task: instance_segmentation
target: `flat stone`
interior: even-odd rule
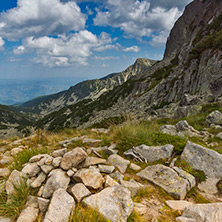
[[[186,207],[181,217],[178,217],[176,220],[179,222],[221,222],[222,214],[222,203],[213,203],[211,204],[196,204],[189,206]]]
[[[16,170],[13,170],[8,179],[6,183],[6,191],[8,195],[9,195],[13,194],[14,190],[14,186],[20,185],[23,180],[24,180],[23,178],[23,174],[20,172]]]
[[[105,173],[108,174],[112,173],[115,169],[115,167],[113,166],[104,165],[100,165],[98,166],[101,173]]]
[[[42,183],[46,180],[47,175],[43,172],[41,172],[35,180],[31,183],[31,187],[34,188],[36,188],[41,187]]]
[[[13,161],[13,157],[4,155],[1,155],[0,158],[0,163],[1,165],[5,165],[9,164]]]
[[[57,157],[53,159],[52,166],[56,168],[59,167],[62,160],[62,157]]]
[[[71,177],[75,174],[74,173],[72,170],[68,170],[67,173],[68,176]]]
[[[56,169],[52,171],[51,171],[49,175],[48,179],[44,187],[42,197],[47,199],[51,197],[54,191],[59,190],[57,189],[62,188],[66,190],[70,181],[70,179],[64,171],[60,169]]]
[[[105,180],[105,184],[104,182],[105,189],[107,187],[119,185],[119,183],[117,182],[112,178],[108,175],[107,174],[104,178]]]
[[[106,164],[104,163],[106,163],[106,159],[99,158],[95,157],[91,157],[90,160],[90,165]]]
[[[50,157],[46,157],[44,164],[47,165],[51,165],[53,161],[53,157],[49,156]]]
[[[38,198],[38,203],[40,211],[40,212],[45,213],[47,211],[50,201],[50,200],[39,197]]]
[[[160,129],[161,132],[167,134],[174,136],[177,136],[177,131],[175,126],[173,125],[163,125],[165,126],[161,126]]]
[[[177,211],[184,211],[185,207],[192,205],[194,204],[192,203],[187,201],[181,200],[168,200],[165,202],[172,210]]]
[[[18,219],[17,218],[17,222],[32,222],[36,221],[36,220],[38,216],[39,210],[38,205],[38,201],[37,197],[29,196],[25,207],[22,211]]]
[[[198,183],[198,188],[202,191],[209,194],[216,194],[218,192],[217,185],[217,183],[221,180],[217,178],[207,178],[206,180],[199,184]]]
[[[102,187],[103,183],[104,183],[104,179],[100,173],[97,170],[93,169],[80,169],[73,177],[73,179],[77,182],[83,182],[86,187],[94,189],[98,189],[98,188]]]
[[[130,195],[130,191],[126,188],[122,186],[113,186],[115,187],[110,187],[106,188],[100,192],[87,198],[83,199],[83,203],[90,207],[94,209],[96,209],[106,218],[110,221],[113,222],[126,222],[133,210],[133,202]]]
[[[62,141],[59,142],[59,145],[63,145],[70,144],[75,141],[78,141],[82,138],[76,137]]]
[[[83,183],[78,183],[76,184],[72,187],[71,192],[77,202],[81,202],[83,198],[84,198],[91,195],[91,193],[86,187]]]
[[[87,155],[87,154],[82,148],[78,147],[72,150],[73,151],[68,152],[63,156],[60,167],[65,170],[68,170],[72,168],[72,167],[76,167],[77,166],[86,159]]]
[[[50,156],[47,154],[39,154],[37,155],[36,155],[31,158],[30,158],[29,162],[32,163],[40,161],[42,158]]]
[[[23,148],[18,148],[20,147],[16,148],[13,148],[10,152],[11,156],[14,156],[18,154],[18,153],[23,151]]]
[[[207,116],[206,120],[207,124],[211,125],[212,124],[218,125],[222,125],[222,113],[218,111],[214,111],[212,112]]]
[[[99,128],[97,129],[91,129],[92,132],[102,133],[106,134],[109,133],[110,130],[108,129],[103,128]]]
[[[149,166],[140,172],[136,174],[138,176],[151,182],[165,190],[166,192],[174,198],[180,200],[180,199],[184,199],[187,193],[190,189],[190,185],[188,181],[185,179],[179,176],[178,173],[173,170],[173,169],[160,164],[157,165]]]
[[[13,221],[9,218],[4,217],[0,216],[0,222],[11,222]]]
[[[188,141],[181,156],[182,159],[187,161],[190,166],[194,169],[200,170],[204,171],[205,175],[210,178],[222,178],[222,155],[217,152],[213,150],[208,149],[192,142]]]
[[[67,148],[62,148],[64,149],[60,149],[53,152],[52,155],[54,158],[59,157],[63,157],[66,152],[67,152]]]
[[[84,138],[83,140],[83,144],[84,143],[96,144],[102,142],[102,140],[96,139]]]
[[[130,169],[135,170],[133,171],[138,171],[142,169],[141,167],[133,163],[130,164]]]
[[[68,222],[72,212],[74,210],[75,206],[75,202],[72,196],[67,193],[65,189],[59,188],[61,189],[56,190],[53,195],[44,219],[43,222]]]
[[[116,154],[112,154],[114,155],[109,156],[108,161],[114,166],[118,168],[118,169],[121,173],[125,173],[126,170],[130,163],[130,161],[128,160],[126,160],[120,156]]]
[[[41,168],[42,171],[46,174],[50,173],[54,168],[53,166],[47,165],[42,165]]]
[[[7,177],[11,172],[8,168],[0,168],[0,177]]]
[[[119,171],[115,171],[115,172],[109,175],[109,176],[115,180],[118,180],[116,181],[121,182],[122,181],[124,177]]]
[[[121,181],[121,185],[122,185],[128,189],[129,189],[130,192],[132,197],[136,195],[138,191],[144,188],[144,184],[143,186],[141,183],[134,181],[136,180],[131,179],[128,181],[121,180],[123,181]]]
[[[22,173],[28,177],[30,178],[36,176],[40,171],[40,167],[35,163],[29,163],[31,164],[27,164],[22,170]]]

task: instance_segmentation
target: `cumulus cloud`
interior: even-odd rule
[[[37,55],[34,61],[49,67],[58,66],[68,66],[72,64],[77,63],[83,65],[87,65],[87,59],[92,56],[94,51],[98,51],[101,47],[106,48],[106,45],[110,45],[112,40],[108,34],[103,33],[98,37],[92,33],[86,30],[79,31],[81,32],[70,34],[69,36],[61,35],[57,38],[49,37],[48,36],[35,38],[33,37],[28,37],[23,41],[23,45],[16,48],[14,51],[15,54],[20,54],[24,52],[30,52],[35,51]]]
[[[132,47],[128,47],[124,49],[123,50],[123,51],[128,52],[139,52],[140,50],[141,49],[137,46],[130,46]]]
[[[0,37],[0,50],[3,50],[4,48],[5,41],[1,38],[3,37]]]
[[[0,20],[0,34],[1,36],[10,40],[17,40],[17,39],[29,36],[40,36],[55,35],[69,33],[70,30],[77,31],[84,29],[86,20],[87,19],[86,15],[82,14],[80,8],[74,1],[70,1],[63,3],[58,0],[19,0],[17,2],[17,7],[11,9],[5,12],[1,13]]]

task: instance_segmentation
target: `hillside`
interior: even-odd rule
[[[50,129],[56,129],[66,127],[77,127],[81,125],[87,127],[100,122],[106,119],[128,115],[141,119],[148,119],[154,117],[178,118],[194,114],[201,111],[203,104],[216,101],[220,101],[222,94],[221,80],[222,48],[221,44],[222,32],[222,2],[217,0],[206,1],[196,0],[187,6],[183,14],[178,20],[173,28],[167,41],[164,59],[138,75],[131,78],[126,82],[120,86],[116,86],[113,90],[105,93],[95,100],[83,100],[79,103],[64,108],[48,115],[38,122],[38,126]]]
[[[116,86],[118,86],[122,84],[128,80],[132,77],[144,71],[153,65],[157,61],[146,59],[141,58],[136,60],[136,62],[125,70],[119,73],[111,74],[103,78],[99,79],[89,80],[81,82],[76,85],[71,87],[67,90],[52,95],[40,97],[24,103],[19,105],[20,108],[24,109],[24,111],[28,111],[40,114],[45,115],[64,107],[69,105],[74,104],[84,99],[90,99],[94,100],[98,98],[102,94],[112,89]]]

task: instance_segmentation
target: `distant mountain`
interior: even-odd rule
[[[132,118],[141,119],[148,119],[154,117],[180,118],[189,115],[200,112],[202,105],[213,102],[222,101],[222,0],[195,0],[187,6],[183,14],[174,25],[167,42],[164,58],[162,61],[156,63],[144,70],[139,72],[122,84],[116,86],[111,90],[107,91],[100,96],[100,93],[94,93],[98,96],[89,97],[75,104],[67,106],[46,116],[38,122],[38,126],[43,128],[52,130],[67,127],[87,127],[98,123],[110,118],[121,117],[128,115]],[[116,78],[117,76],[111,77]]]
[[[121,85],[132,77],[137,75],[139,73],[143,72],[154,64],[157,61],[146,59],[139,58],[141,59],[137,59],[135,63],[122,72],[118,73],[111,74],[103,78],[99,79],[89,80],[81,82],[78,84],[69,88],[69,89],[58,93],[47,96],[40,97],[29,101],[19,105],[19,107],[24,109],[24,110],[44,115],[49,114],[49,113],[60,109],[66,106],[74,104],[84,99],[90,99],[94,100],[104,93],[112,89],[117,86]]]

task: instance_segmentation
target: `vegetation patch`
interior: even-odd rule
[[[192,198],[195,202],[196,203],[204,204],[211,203],[211,202],[202,196],[198,191],[196,187],[195,187],[191,189],[187,195],[188,198]]]

